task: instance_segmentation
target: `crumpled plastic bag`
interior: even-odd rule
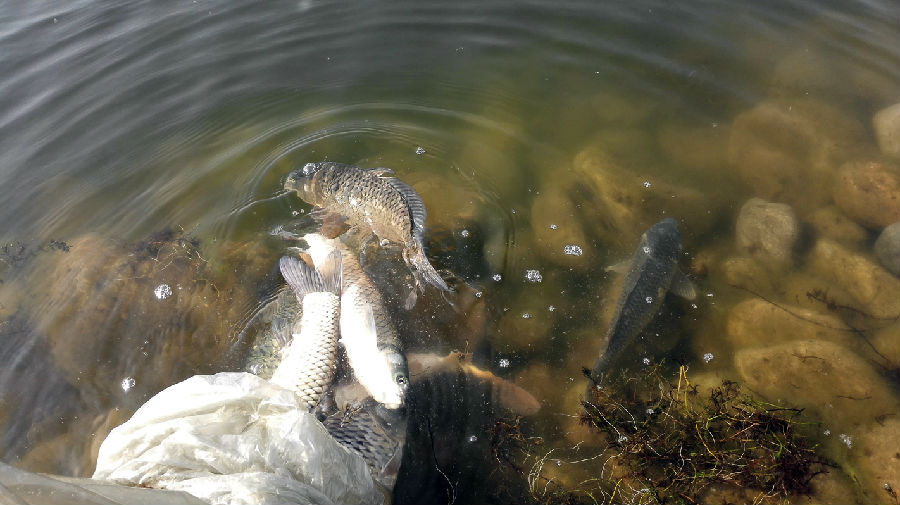
[[[323,426],[292,393],[251,374],[227,372],[208,376],[194,376],[159,393],[142,406],[130,420],[114,429],[100,447],[94,478],[126,485],[185,491],[212,504],[381,504],[385,498],[376,486],[364,461],[358,454],[348,451],[331,437]]]

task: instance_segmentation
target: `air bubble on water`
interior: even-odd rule
[[[625,442],[628,441],[628,437],[624,435],[620,435],[617,439],[617,443],[621,443],[620,444]]]
[[[526,312],[524,313],[523,313],[521,317],[524,319],[528,319],[532,318],[532,314]]]
[[[650,359],[645,357],[642,361],[644,365],[649,366],[651,362],[650,363]]]
[[[846,434],[842,433],[838,436],[842,443],[844,443],[848,448],[852,448],[852,437]]]
[[[460,235],[465,238],[470,236],[470,231],[466,229],[462,229],[464,230],[461,230]]]
[[[492,278],[495,282],[499,282],[502,280],[502,276],[499,274],[494,274],[492,277]]]
[[[646,303],[648,303],[649,304],[653,302],[653,297],[651,296],[647,296],[645,299]]]
[[[538,270],[534,269],[526,270],[525,275],[526,280],[530,282],[538,283],[542,282],[542,275]]]
[[[157,299],[162,300],[167,298],[172,295],[172,291],[171,287],[167,284],[159,284],[154,290],[154,295]]]
[[[643,184],[644,187],[647,188],[651,187],[651,183],[648,181],[644,181]]]
[[[556,466],[561,467],[562,465],[562,461],[558,459],[555,461]]]
[[[121,385],[122,388],[124,392],[128,392],[129,390],[135,386],[135,379],[132,377],[127,377],[122,380]]]
[[[291,212],[291,215],[294,217],[298,216],[300,213],[299,211],[295,210]]]
[[[644,246],[643,245],[642,250],[645,254],[650,254],[651,252],[651,248],[648,246]]]
[[[653,415],[655,412],[653,408],[649,408],[647,409],[646,410],[646,414],[649,415]]]
[[[823,431],[823,435],[826,436],[830,436],[831,432],[830,429],[826,429]]]
[[[480,290],[479,292],[477,292],[473,295],[477,298],[481,298],[483,295],[483,294]]]
[[[423,147],[419,146],[418,146],[415,151],[415,152],[417,155],[421,155],[425,153],[426,151]]]
[[[581,256],[583,252],[582,248],[577,245],[570,244],[564,246],[563,251],[566,255]]]
[[[478,439],[476,435],[471,435],[468,437],[468,441],[471,443],[473,443],[477,441]]]
[[[706,296],[709,297],[714,297],[714,294],[712,293],[707,293]]]
[[[551,305],[548,306],[548,311],[552,312],[556,310],[555,306]]]
[[[509,359],[505,358],[501,358],[498,362],[498,366],[501,368],[505,368],[509,367],[510,363]]]
[[[698,305],[694,303],[692,303],[691,306],[692,309],[697,309],[698,307]]]
[[[554,224],[550,224],[549,227],[551,230],[555,230],[558,229],[558,225]]]
[[[705,353],[703,356],[703,360],[705,363],[709,363],[714,357],[713,353]]]

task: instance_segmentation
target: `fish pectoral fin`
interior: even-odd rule
[[[672,293],[680,297],[688,300],[692,300],[696,299],[696,288],[694,284],[684,273],[677,269],[669,289]]]
[[[633,261],[629,258],[618,262],[605,268],[605,271],[609,272],[611,271],[616,273],[623,274],[627,273]]]
[[[347,218],[343,215],[332,213],[325,213],[321,219],[320,232],[322,235],[330,239],[333,239],[343,234],[352,228],[346,223]]]

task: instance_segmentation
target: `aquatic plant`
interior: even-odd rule
[[[689,380],[686,366],[680,366],[677,378],[666,379],[663,364],[656,364],[638,372],[622,372],[616,375],[593,377],[585,370],[590,383],[580,416],[580,422],[606,441],[606,447],[597,449],[594,455],[586,454],[584,447],[544,449],[542,440],[524,435],[518,420],[499,420],[494,424],[492,446],[496,460],[508,469],[525,477],[532,503],[553,504],[599,503],[681,504],[705,503],[714,487],[727,490],[735,500],[762,503],[782,502],[793,496],[810,494],[810,480],[832,464],[816,453],[817,447],[805,435],[814,424],[803,419],[802,410],[763,402],[745,394],[737,383],[727,380],[705,393]],[[584,478],[564,481],[546,471],[548,462],[565,465],[571,474],[581,474]]]

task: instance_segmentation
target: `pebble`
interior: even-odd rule
[[[790,205],[768,202],[758,198],[752,198],[743,205],[738,216],[736,226],[736,240],[738,250],[760,260],[764,264],[774,264],[778,266],[786,266],[791,262],[793,250],[798,240],[800,227],[796,216]]]
[[[900,102],[879,111],[873,116],[872,123],[876,138],[880,149],[883,154],[894,159],[900,158]]]
[[[850,251],[835,242],[825,239],[820,239],[809,253],[808,261],[811,269],[821,274],[826,282],[830,282],[847,293],[851,299],[854,307],[874,317],[892,319],[900,316],[900,280],[864,255]]]
[[[874,244],[874,255],[882,266],[896,276],[900,276],[900,222],[896,222],[885,227]]]
[[[832,197],[839,208],[849,217],[861,225],[870,228],[881,228],[900,220],[900,176],[895,167],[889,167],[883,163],[875,161],[868,162],[853,162],[844,164],[838,172],[832,191]]]

